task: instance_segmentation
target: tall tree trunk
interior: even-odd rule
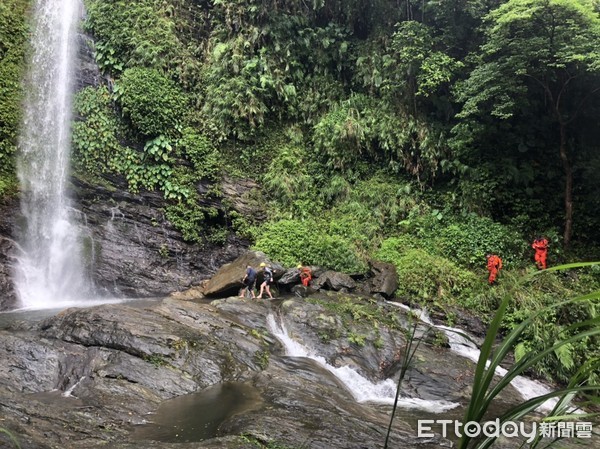
[[[573,213],[573,200],[572,196],[573,192],[573,176],[571,164],[568,156],[567,143],[567,135],[566,124],[560,122],[560,156],[565,176],[565,189],[564,194],[565,216],[563,239],[563,243],[566,249],[570,244],[572,235]]]

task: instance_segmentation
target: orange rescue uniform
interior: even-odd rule
[[[534,258],[538,269],[547,269],[546,261],[548,248],[548,240],[545,238],[539,238],[533,242],[532,246],[535,250],[535,254]]]
[[[300,271],[300,275],[301,281],[303,286],[308,287],[309,284],[312,278],[312,272],[310,268],[308,267],[302,267]]]
[[[487,257],[487,268],[489,272],[489,276],[488,281],[491,286],[494,283],[499,272],[502,267],[502,260],[499,256],[495,255],[491,255]]]

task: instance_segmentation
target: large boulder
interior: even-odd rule
[[[278,281],[278,284],[282,286],[288,287],[301,283],[299,270],[296,268],[288,268],[282,275]]]
[[[274,269],[276,277],[283,272],[283,267],[270,261],[265,254],[259,251],[249,251],[232,262],[222,266],[215,274],[214,276],[207,281],[204,290],[204,294],[208,297],[214,297],[221,298],[229,296],[236,295],[241,287],[243,286],[242,281],[248,264],[258,270],[261,263],[265,263]],[[263,281],[260,271],[257,283]]]
[[[398,278],[396,268],[393,264],[379,261],[371,261],[370,264],[371,277],[363,283],[360,289],[364,293],[373,295],[380,294],[387,298],[391,298],[398,287]]]
[[[348,290],[352,290],[356,288],[357,284],[352,277],[344,273],[337,272],[332,270],[328,270],[321,274],[311,282],[311,286],[320,289],[326,289],[338,291],[343,289]]]

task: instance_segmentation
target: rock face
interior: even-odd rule
[[[311,286],[320,289],[329,289],[338,291],[343,289],[348,290],[352,290],[356,288],[357,284],[350,276],[346,274],[328,270],[321,274],[314,280],[311,282]]]
[[[90,185],[80,180],[74,179],[76,201],[85,215],[90,234],[89,257],[94,280],[103,290],[131,297],[161,296],[196,285],[214,273],[219,266],[230,261],[246,250],[244,242],[232,238],[223,246],[208,244],[202,247],[184,242],[181,234],[166,219],[162,210],[165,201],[158,194],[152,193],[130,194],[125,191]]]
[[[260,186],[255,182],[249,179],[234,179],[228,176],[224,176],[220,185],[223,195],[229,199],[232,209],[241,214],[247,216],[251,216],[255,219],[261,221],[266,219],[266,211],[261,207],[260,192]]]
[[[16,253],[16,245],[12,238],[12,230],[14,227],[14,222],[18,209],[18,203],[16,198],[0,198],[0,237],[0,311],[14,308],[16,304],[16,295],[11,278],[12,278],[12,268],[15,261],[14,257]]]
[[[402,322],[409,322],[399,309],[385,303],[376,303],[360,297],[327,292],[315,294],[310,301],[294,298],[272,301],[234,298],[198,303],[173,299],[135,304],[106,305],[83,309],[69,309],[40,322],[14,322],[0,333],[0,411],[2,426],[18,437],[22,449],[67,448],[71,449],[228,448],[251,448],[254,442],[279,447],[308,447],[312,449],[337,449],[382,448],[389,419],[390,406],[359,403],[330,371],[311,359],[286,356],[275,323],[283,322],[291,339],[323,356],[331,366],[351,368],[374,382],[397,377],[399,352],[406,342]],[[163,401],[230,382],[241,382],[253,388],[260,400],[257,404],[222,420],[215,434],[207,440],[186,443],[170,441],[158,442],[138,440],[134,431],[137,425],[147,422]],[[402,387],[402,396],[466,403],[474,364],[442,347],[422,342]],[[440,416],[431,412],[400,408],[393,426],[390,447],[430,448],[449,447],[450,442],[440,437],[429,439],[416,438],[415,418],[433,419]],[[374,325],[369,317],[376,313],[398,315],[387,324]],[[509,389],[502,394],[504,404],[520,400]],[[339,314],[340,304],[349,310],[355,306],[355,314]],[[460,409],[442,417],[460,416]]]
[[[78,91],[86,87],[91,86],[97,87],[101,84],[102,78],[100,71],[95,61],[93,51],[93,42],[91,38],[85,34],[79,33],[77,36],[79,51],[77,57],[77,68],[75,88]]]
[[[370,268],[372,276],[368,279],[363,288],[367,294],[380,294],[387,298],[391,298],[398,287],[398,277],[396,267],[392,264],[379,261],[370,261]]]

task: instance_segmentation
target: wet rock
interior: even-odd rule
[[[12,241],[0,235],[0,310],[7,310],[15,307],[17,298],[12,279],[12,275],[14,259],[10,256],[15,253],[15,246]]]
[[[273,319],[283,320],[290,338],[321,355],[333,366],[353,368],[366,378],[378,382],[387,377],[396,382],[406,341],[406,329],[413,321],[390,303],[376,303],[368,298],[325,291],[316,293],[308,300],[291,297],[275,301],[232,298],[201,302],[170,299],[137,305],[107,305],[84,309],[69,309],[35,324],[14,326],[0,332],[0,411],[3,426],[18,436],[22,448],[117,449],[251,448],[256,443],[281,446],[337,449],[382,448],[389,419],[389,406],[357,402],[350,391],[327,369],[312,359],[287,356],[280,342],[271,331]],[[253,385],[262,405],[229,416],[219,425],[217,435],[209,440],[184,443],[140,441],[133,438],[132,427],[148,421],[162,401],[223,383],[237,381]],[[465,405],[470,389],[475,364],[426,338],[420,345],[402,386],[402,395],[432,400],[453,400]],[[417,439],[414,420],[439,417],[428,412],[399,408],[390,441],[393,447],[437,448],[451,445],[444,438]],[[501,408],[522,401],[510,388],[501,393]],[[427,324],[419,324],[419,335],[426,335]],[[443,414],[443,418],[462,416],[459,408],[455,414]]]
[[[301,282],[299,270],[296,268],[288,268],[282,275],[278,281],[278,285],[286,287],[290,287]]]
[[[234,211],[258,221],[263,221],[266,217],[266,212],[260,197],[260,185],[254,181],[249,179],[234,179],[226,175],[221,182],[221,191],[223,195],[227,200]]]
[[[311,282],[311,284],[314,288],[321,289],[329,289],[338,291],[342,289],[353,290],[358,284],[347,274],[329,270],[322,273]]]
[[[396,268],[393,264],[379,261],[371,261],[370,264],[371,277],[368,279],[361,285],[360,290],[368,294],[375,295],[377,294],[382,295],[386,298],[391,298],[398,287],[398,278]]]
[[[480,338],[484,338],[487,331],[487,326],[482,321],[482,320],[468,311],[457,307],[445,306],[445,310],[432,310],[431,316],[434,322],[446,324],[464,329],[476,337]]]
[[[297,284],[299,285],[294,285],[290,290],[291,293],[299,297],[306,297],[318,291],[310,287],[311,286],[307,287],[301,284]]]
[[[16,262],[15,258],[17,246],[13,239],[13,231],[17,214],[19,209],[18,199],[15,197],[0,198],[0,230],[0,311],[15,308],[17,301],[17,297],[14,288],[12,280],[13,267]]]
[[[79,33],[77,36],[79,53],[78,51],[76,65],[75,86],[76,92],[86,87],[98,87],[102,81],[102,77],[94,57],[93,42],[91,38],[83,33]]]
[[[180,232],[171,225],[164,215],[163,208],[166,204],[159,194],[146,192],[134,195],[110,186],[91,185],[84,180],[75,178],[73,184],[76,201],[85,217],[89,234],[86,240],[87,258],[95,281],[99,288],[113,295],[133,297],[156,297],[187,289],[210,277],[221,265],[234,259],[247,250],[244,243],[231,236],[223,246],[211,244],[202,246],[185,242]]]

